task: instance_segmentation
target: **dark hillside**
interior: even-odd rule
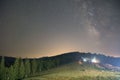
[[[37,60],[42,61],[51,61],[49,60],[54,61],[58,61],[59,63],[59,65],[67,64],[72,62],[76,62],[77,61],[82,60],[82,57],[87,58],[91,58],[95,57],[99,60],[101,64],[109,64],[115,66],[119,66],[120,67],[119,61],[120,63],[120,58],[113,57],[102,55],[104,54],[97,54],[87,53],[75,52],[71,52],[69,53],[65,53],[63,54],[50,57],[48,57],[36,58]],[[15,59],[14,57],[5,57],[5,62],[7,67],[8,66],[14,63]],[[31,60],[34,58],[29,58]],[[0,59],[1,61],[1,57],[0,55]]]

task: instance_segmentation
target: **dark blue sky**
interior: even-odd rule
[[[62,53],[74,51],[99,53],[103,53],[107,55],[118,56],[120,56],[120,35],[119,37],[120,31],[120,1],[118,0],[0,0],[0,55],[14,56],[25,57],[36,57],[47,56],[56,55]]]

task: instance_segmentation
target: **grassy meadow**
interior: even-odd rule
[[[72,63],[70,64],[69,64],[62,66],[46,71],[42,72],[38,75],[34,77],[30,77],[23,80],[120,80],[120,72],[114,72],[106,70],[102,70],[91,64],[84,64]]]

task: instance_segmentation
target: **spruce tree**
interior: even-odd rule
[[[8,78],[9,76],[8,80],[15,80],[16,78],[16,73],[14,72],[16,72],[13,66],[11,65],[8,70],[9,70],[8,73]]]
[[[6,80],[9,80],[9,68],[6,67]]]
[[[0,68],[0,80],[6,80],[6,74],[5,65],[5,61],[3,56],[1,61]]]
[[[60,63],[59,59],[55,59],[54,62],[54,63],[57,68],[60,64]]]
[[[19,73],[19,77],[20,79],[24,78],[25,74],[25,68],[22,58],[20,61],[20,67],[19,71],[20,69]]]
[[[15,75],[15,79],[19,79],[19,73],[20,69],[19,71],[20,63],[20,59],[18,57],[15,61],[14,65]]]
[[[35,59],[33,59],[31,63],[32,74],[35,74],[37,71],[37,63]]]
[[[48,70],[54,67],[54,62],[50,60],[48,62],[47,60],[46,68],[47,66],[47,70]]]
[[[0,64],[0,80],[1,80],[1,71],[2,73],[1,68],[1,61]]]
[[[31,69],[30,65],[31,67],[29,59],[26,59],[25,62],[25,77],[28,77],[30,75],[31,71]]]
[[[38,63],[38,72],[41,72],[43,69],[43,63],[44,62],[40,61]]]

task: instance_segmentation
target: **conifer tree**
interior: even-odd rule
[[[29,59],[26,59],[25,62],[25,77],[28,77],[30,75],[31,71],[30,63]]]
[[[25,74],[25,67],[22,59],[21,58],[20,62],[19,75],[19,79],[20,79],[24,78]]]
[[[60,60],[58,59],[56,59],[54,63],[55,63],[55,64],[57,68],[60,64]]]
[[[12,65],[9,67],[8,76],[8,80],[15,80],[16,76],[14,67]]]
[[[1,68],[1,61],[0,64],[0,80],[1,78],[1,71],[2,73]]]
[[[37,70],[37,63],[35,59],[33,59],[31,63],[31,66],[32,74],[35,74]]]
[[[0,80],[6,80],[5,77],[6,79],[6,74],[5,65],[5,61],[3,56],[0,64]]]
[[[38,63],[38,72],[41,72],[43,69],[43,63],[44,62],[40,61]]]
[[[9,68],[6,67],[6,80],[9,80]]]
[[[20,69],[19,71],[20,63],[20,59],[18,57],[15,61],[14,65],[15,75],[15,79],[19,79],[19,73]]]
[[[46,61],[46,66],[47,70],[49,70],[51,66],[51,64],[50,60],[48,61]]]

